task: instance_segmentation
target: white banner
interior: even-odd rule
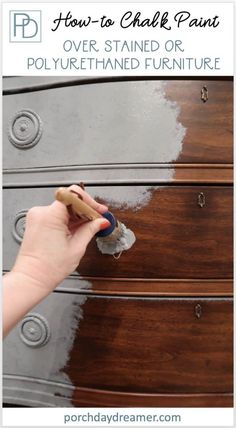
[[[163,426],[168,427],[189,426],[219,427],[234,426],[233,419],[233,409],[229,408],[138,408],[73,408],[75,409],[67,408],[47,409],[17,408],[11,409],[6,407],[3,411],[3,426],[42,426],[71,427],[75,426],[100,427],[126,427]]]
[[[205,75],[210,76],[233,75],[233,3],[5,3],[3,7],[3,75],[17,75],[90,76],[145,75],[176,76],[180,75],[190,76]]]

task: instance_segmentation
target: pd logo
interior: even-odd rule
[[[41,42],[41,11],[37,10],[32,10],[22,11],[16,10],[18,11],[10,11],[10,42]]]

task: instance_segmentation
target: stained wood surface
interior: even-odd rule
[[[87,190],[97,199],[106,203],[117,218],[135,233],[136,241],[133,247],[121,255],[120,259],[116,260],[111,256],[101,254],[98,249],[95,240],[91,242],[78,270],[80,275],[92,277],[132,278],[203,279],[232,279],[232,188],[225,186],[177,186],[173,187],[163,186],[118,186],[108,187],[88,187]],[[4,225],[3,235],[4,249],[3,267],[7,270],[11,269],[20,246],[14,239],[12,234],[15,215],[20,211],[34,206],[51,203],[54,197],[55,188],[19,189],[5,189],[3,193],[4,207],[3,215]],[[202,208],[198,204],[198,196],[202,191],[205,196],[206,205]]]
[[[183,80],[169,81],[152,80],[124,81],[99,83],[5,96],[3,104],[3,163],[5,169],[17,168],[83,165],[137,163],[232,163],[232,81],[213,81],[203,80]],[[8,139],[9,127],[14,115],[24,109],[31,109],[39,115],[42,121],[43,133],[39,143],[30,149],[23,151],[13,146]],[[205,104],[201,99],[201,90],[204,84],[208,86],[209,98]]]
[[[233,93],[232,89],[233,82],[227,81],[207,81],[207,79],[202,81],[192,82],[187,80],[181,81],[177,84],[173,81],[168,82],[166,89],[166,97],[172,101],[177,100],[180,107],[179,121],[187,128],[187,134],[185,138],[184,150],[179,154],[178,162],[188,162],[191,158],[196,160],[202,158],[202,162],[216,162],[218,160],[223,163],[232,162],[233,157],[232,137],[233,139]],[[206,86],[208,90],[208,100],[204,103],[197,95],[200,93],[203,86]]]
[[[233,394],[189,394],[148,394],[122,393],[107,391],[95,390],[83,388],[75,388],[74,397],[73,401],[75,406],[80,407],[169,407],[216,407],[233,407]]]
[[[89,298],[83,306],[84,316],[81,320],[72,351],[66,368],[66,372],[77,387],[145,394],[146,393],[173,394],[184,393],[196,394],[201,393],[232,393],[232,301],[228,299],[154,299]],[[202,313],[198,319],[195,312],[196,305],[200,305]]]
[[[177,280],[172,279],[158,280],[151,280],[127,278],[98,278],[90,277],[76,278],[76,276],[72,276],[66,279],[58,288],[58,290],[66,292],[88,293],[93,295],[130,296],[159,296],[175,297],[177,296],[208,297],[233,296],[233,280]],[[88,291],[88,283],[90,287]]]
[[[93,241],[79,267],[79,274],[89,276],[149,278],[232,278],[232,189],[228,187],[209,187],[205,186],[183,187],[160,187],[152,187],[148,203],[142,205],[137,199],[137,206],[130,210],[124,206],[117,210],[109,201],[111,196],[115,202],[117,192],[129,192],[128,187],[108,189],[107,198],[101,200],[108,204],[116,217],[135,233],[137,240],[133,247],[128,251],[123,253],[120,259],[116,260],[109,256],[100,254],[97,250],[96,242]],[[205,196],[206,204],[202,209],[198,204],[198,196],[202,191]],[[94,193],[99,199],[99,187]]]

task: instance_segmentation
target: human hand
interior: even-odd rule
[[[100,230],[107,228],[110,224],[105,218],[97,219],[93,221],[85,222],[77,217],[69,215],[67,208],[61,202],[55,201],[51,205],[47,206],[32,207],[28,212],[26,219],[26,226],[23,241],[20,248],[17,259],[12,271],[23,274],[33,279],[35,283],[49,293],[66,277],[74,271],[79,264],[86,250],[88,244],[95,234]],[[79,186],[73,185],[68,189],[75,191],[81,195],[84,202],[85,202],[101,214],[109,210],[106,206],[98,203],[93,199],[83,190]]]

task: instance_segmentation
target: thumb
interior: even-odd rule
[[[80,248],[82,252],[85,252],[86,248],[88,244],[94,236],[95,234],[101,230],[105,229],[110,226],[110,222],[107,219],[103,218],[98,218],[98,219],[81,224],[74,234],[71,240],[71,244],[77,246],[77,248]]]

